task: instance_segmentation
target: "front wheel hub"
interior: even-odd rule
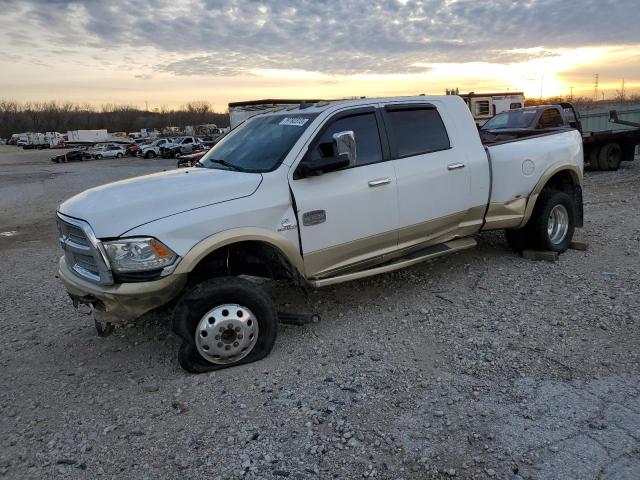
[[[259,332],[258,323],[253,313],[246,307],[235,304],[225,304],[216,307],[205,314],[198,323],[195,333],[195,341],[197,349],[201,356],[208,361],[215,364],[225,364],[236,363],[249,354],[256,344]]]

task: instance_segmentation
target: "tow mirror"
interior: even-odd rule
[[[319,158],[312,159],[308,152],[295,170],[293,178],[298,179],[314,176],[352,166],[356,164],[356,145],[354,131],[344,131],[333,134],[331,143],[320,144],[316,148],[324,155]]]
[[[355,135],[353,131],[344,131],[333,134],[334,154],[336,158],[341,158],[348,161],[348,166],[352,166],[355,165],[356,159],[356,148]]]

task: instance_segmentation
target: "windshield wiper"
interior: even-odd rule
[[[216,163],[230,168],[233,170],[238,171],[244,171],[244,169],[231,163],[226,161],[227,160],[219,159],[207,159],[208,162]]]

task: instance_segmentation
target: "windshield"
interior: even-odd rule
[[[256,172],[264,172],[273,170],[281,163],[294,144],[318,114],[279,114],[253,117],[232,131],[210,150],[200,161],[201,165],[207,168],[222,168]]]
[[[523,128],[533,127],[531,126],[536,116],[536,110],[530,110],[524,109],[522,110],[514,110],[501,113],[495,116],[483,125],[482,130],[502,129]]]

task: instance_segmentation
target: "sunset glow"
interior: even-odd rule
[[[48,2],[33,0],[14,5],[7,13],[6,27],[0,34],[4,54],[0,59],[0,98],[24,101],[61,100],[99,105],[107,103],[128,104],[149,108],[176,107],[194,99],[210,101],[217,110],[224,110],[228,102],[260,98],[330,98],[444,93],[447,88],[459,88],[460,92],[523,91],[527,97],[566,95],[594,96],[594,74],[599,73],[599,96],[614,97],[624,78],[626,93],[640,93],[640,36],[635,27],[624,35],[613,32],[600,35],[593,12],[602,8],[602,2],[580,2],[580,7],[569,11],[558,2],[558,19],[549,14],[547,2],[531,2],[526,9],[499,1],[478,3],[462,1],[399,2],[358,7],[356,3],[285,2],[281,7],[269,2],[225,1],[219,7],[208,9],[198,2],[159,2],[153,7],[142,7],[134,14],[128,11],[126,2],[110,2],[108,8],[93,2]],[[612,24],[624,31],[624,23],[634,23],[622,7],[613,6],[607,11]]]

